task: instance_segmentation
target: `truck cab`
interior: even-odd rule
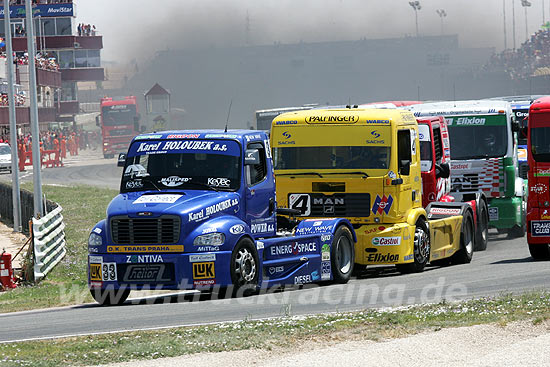
[[[271,138],[277,182],[277,204],[299,211],[301,217],[326,217],[341,216],[347,218],[354,226],[358,239],[355,251],[355,261],[361,265],[395,264],[401,272],[421,271],[430,260],[450,259],[454,254],[468,252],[468,262],[471,257],[471,249],[464,250],[461,240],[462,222],[468,222],[467,247],[472,235],[470,208],[460,203],[439,203],[423,208],[422,195],[421,159],[418,124],[413,114],[405,110],[369,108],[343,108],[339,109],[313,110],[283,114],[273,120]]]
[[[89,284],[94,298],[100,303],[122,303],[131,289],[204,289],[232,287],[234,291],[251,291],[282,284],[299,284],[329,280],[346,283],[353,269],[353,244],[356,236],[348,220],[335,218],[295,223],[287,220],[285,227],[277,228],[277,208],[271,152],[267,135],[262,132],[245,130],[219,131],[200,130],[196,131],[169,131],[135,136],[131,143],[125,159],[119,194],[112,200],[107,209],[107,217],[94,227],[89,238]]]

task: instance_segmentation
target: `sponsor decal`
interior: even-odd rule
[[[386,228],[383,226],[378,226],[380,227],[376,227],[365,230],[364,234],[370,234],[376,232],[381,232],[385,230]]]
[[[93,232],[97,234],[101,234],[102,233],[102,229],[98,227],[97,227],[93,229]]]
[[[542,194],[548,191],[548,187],[545,185],[541,183],[537,183],[536,185],[532,186],[531,185],[530,191],[535,193],[538,194]]]
[[[218,229],[215,227],[210,227],[212,228],[207,228],[203,229],[202,234],[206,234],[216,232]]]
[[[264,243],[260,241],[257,241],[256,244],[257,250],[264,249]]]
[[[541,219],[550,219],[550,214],[548,210],[549,209],[544,209],[541,215]]]
[[[435,215],[460,215],[461,213],[461,209],[459,208],[448,208],[432,207],[430,210],[430,214]]]
[[[103,257],[101,256],[96,256],[93,255],[89,256],[89,263],[102,263],[103,261]]]
[[[321,263],[321,280],[330,280],[331,276],[331,263],[329,262],[325,262],[325,261]]]
[[[396,179],[397,177],[396,173],[393,171],[389,171],[388,173],[388,177],[392,179]]]
[[[230,179],[226,178],[208,178],[207,183],[210,186],[223,187],[227,188],[230,187]]]
[[[245,229],[244,225],[240,224],[237,224],[230,227],[229,232],[232,234],[240,234],[244,232],[245,230]]]
[[[254,223],[256,224],[251,224],[251,232],[254,234],[259,233],[270,232],[274,231],[274,226],[273,224],[261,223]]]
[[[215,279],[206,279],[202,280],[194,280],[193,282],[194,286],[200,287],[209,286],[215,285]]]
[[[313,224],[314,227],[317,226],[323,225],[321,224],[324,222],[320,221],[315,221]]]
[[[531,235],[535,237],[550,236],[550,221],[531,221]]]
[[[456,119],[456,124],[457,126],[464,125],[485,125],[486,120],[485,118],[475,117],[460,117]]]
[[[216,259],[216,254],[205,254],[201,255],[190,255],[189,257],[189,261],[193,263],[198,262],[202,262],[215,261]]]
[[[208,279],[215,278],[215,267],[214,262],[200,262],[196,263],[193,263],[193,278],[196,279]]]
[[[398,254],[388,254],[374,253],[370,253],[368,256],[367,261],[372,262],[396,262],[400,259]]]
[[[196,248],[196,251],[201,252],[215,252],[220,250],[220,247],[218,246],[200,246]]]
[[[294,279],[294,284],[302,284],[311,283],[312,281],[311,275],[307,274],[309,275],[305,275],[295,276]]]
[[[187,182],[191,181],[191,178],[184,178],[177,176],[171,176],[160,179],[160,183],[168,187],[176,187],[181,185]]]
[[[140,180],[130,180],[132,181],[127,181],[125,185],[126,189],[130,189],[143,188],[143,182]]]
[[[101,270],[102,265],[101,263],[97,264],[95,263],[91,263],[90,266],[90,280],[93,281],[102,281]]]
[[[269,267],[268,270],[269,274],[272,275],[284,272],[284,266],[278,266],[276,267]]]
[[[192,138],[190,139],[195,139],[200,137],[200,134],[171,134],[166,137],[168,139],[187,139]]]
[[[310,242],[304,243],[294,242],[296,243],[291,243],[279,245],[275,245],[270,247],[270,253],[272,256],[281,255],[286,255],[288,254],[297,255],[305,253],[312,253],[317,251],[317,247],[315,242]]]
[[[316,270],[311,273],[311,277],[312,281],[318,281],[320,278],[319,272],[320,271]]]
[[[544,169],[540,168],[536,171],[534,172],[534,176],[537,177],[546,177],[550,176],[550,168],[546,168]]]
[[[97,282],[99,281],[90,281],[90,287],[94,288],[95,287],[99,288],[101,287],[103,283],[101,281]]]
[[[333,225],[323,225],[325,226],[312,227],[308,227],[300,228],[296,229],[296,234],[303,235],[309,234],[320,233],[331,232],[333,228]]]
[[[227,138],[234,139],[238,138],[238,136],[233,134],[209,134],[205,135],[205,138]]]
[[[160,263],[164,262],[162,256],[163,255],[126,255],[127,261],[126,259],[126,263]]]
[[[367,124],[390,124],[390,120],[377,119],[373,119],[373,120],[368,119],[364,122]]]
[[[287,131],[286,131],[282,133],[282,135],[286,140],[287,138],[287,140],[291,138],[293,136]]]
[[[332,239],[332,235],[321,235],[321,241],[323,242],[330,241]]]
[[[140,135],[135,137],[134,140],[141,140],[154,139],[158,139],[162,138],[162,135],[158,134],[160,135]]]
[[[102,263],[102,268],[101,274],[103,282],[104,281],[115,281],[117,280],[117,276],[116,263],[112,262],[110,263]]]
[[[372,133],[370,134],[375,138],[373,139],[377,139],[382,135],[379,133],[375,130],[374,130],[370,132]]]
[[[490,207],[488,208],[489,216],[489,220],[491,221],[495,221],[499,220],[499,211],[498,207]]]
[[[331,115],[317,116],[309,116],[305,118],[305,123],[354,123],[359,121],[359,116],[353,115]]]
[[[184,245],[111,245],[107,247],[107,253],[153,253],[166,252],[170,253],[177,252],[184,252]]]
[[[278,125],[294,125],[298,123],[297,120],[286,120],[284,121],[276,121],[275,124]]]
[[[324,244],[322,247],[321,252],[322,250],[322,261],[330,261],[330,247],[328,244]]]
[[[158,195],[144,195],[134,201],[133,204],[148,203],[173,203],[183,196],[184,195],[174,194],[160,194]]]
[[[435,201],[436,199],[436,194],[434,192],[430,192],[432,193],[429,193],[428,198],[429,201]]]
[[[383,213],[388,214],[390,210],[393,203],[393,198],[391,194],[386,197],[386,195],[383,195],[382,199],[379,195],[377,195],[372,208],[372,212],[376,215],[377,214],[381,215]]]
[[[471,163],[455,163],[451,162],[451,170],[462,170],[471,169]]]
[[[414,254],[408,254],[410,255],[406,255],[404,258],[404,261],[408,261],[413,260],[414,256]]]
[[[171,279],[165,279],[162,277],[164,273],[165,268],[165,264],[131,264],[133,265],[128,265],[125,273],[123,276],[123,281],[168,281]]]
[[[401,244],[401,237],[374,237],[372,240],[372,244],[375,246],[396,246]]]
[[[200,221],[205,219],[212,215],[229,208],[235,206],[239,204],[239,199],[228,199],[221,202],[207,207],[197,212],[188,213],[188,221]]]

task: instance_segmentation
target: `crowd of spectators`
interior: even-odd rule
[[[20,91],[15,95],[16,105],[17,106],[22,106],[25,104],[26,98],[26,92],[24,91]],[[0,106],[4,107],[9,105],[8,100],[9,102],[8,94],[6,93],[1,93],[0,96]]]
[[[77,26],[78,35],[81,36],[95,36],[96,34],[96,29],[95,25],[92,25],[83,23],[79,23],[78,28]]]
[[[55,58],[50,55],[51,54],[46,54],[38,53],[35,58],[36,62],[36,67],[40,69],[54,71],[59,71],[59,66]],[[28,53],[25,53],[18,56],[16,55],[14,58],[14,64],[21,65],[28,65],[29,61],[28,60]],[[5,52],[0,53],[0,59],[4,59],[7,57]]]
[[[535,33],[516,50],[507,49],[500,53],[492,55],[488,63],[483,67],[483,71],[503,71],[510,75],[513,80],[526,79],[534,75],[537,69],[548,67],[550,66],[550,30],[544,29]]]
[[[32,4],[50,4],[67,3],[71,3],[74,1],[70,0],[32,0]],[[10,5],[25,5],[25,0],[10,0]]]

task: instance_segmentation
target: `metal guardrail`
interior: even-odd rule
[[[65,225],[63,221],[62,210],[62,206],[57,206],[54,210],[40,219],[32,218],[33,226],[34,262],[34,280],[37,282],[44,278],[62,259],[66,253],[66,246],[64,229]]]

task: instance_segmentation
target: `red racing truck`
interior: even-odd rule
[[[96,118],[96,125],[100,127],[102,135],[102,147],[104,158],[112,158],[117,154],[125,152],[128,148],[129,144],[133,137],[140,133],[139,120],[140,117],[137,108],[136,96],[129,96],[118,100],[107,97],[102,98],[100,102],[100,109],[101,113]]]
[[[528,176],[529,192],[527,204],[527,225],[528,227],[527,240],[531,256],[536,260],[541,260],[550,259],[550,196],[549,192],[550,176],[550,97],[543,97],[534,101],[530,107],[528,119],[528,163],[529,169]]]

